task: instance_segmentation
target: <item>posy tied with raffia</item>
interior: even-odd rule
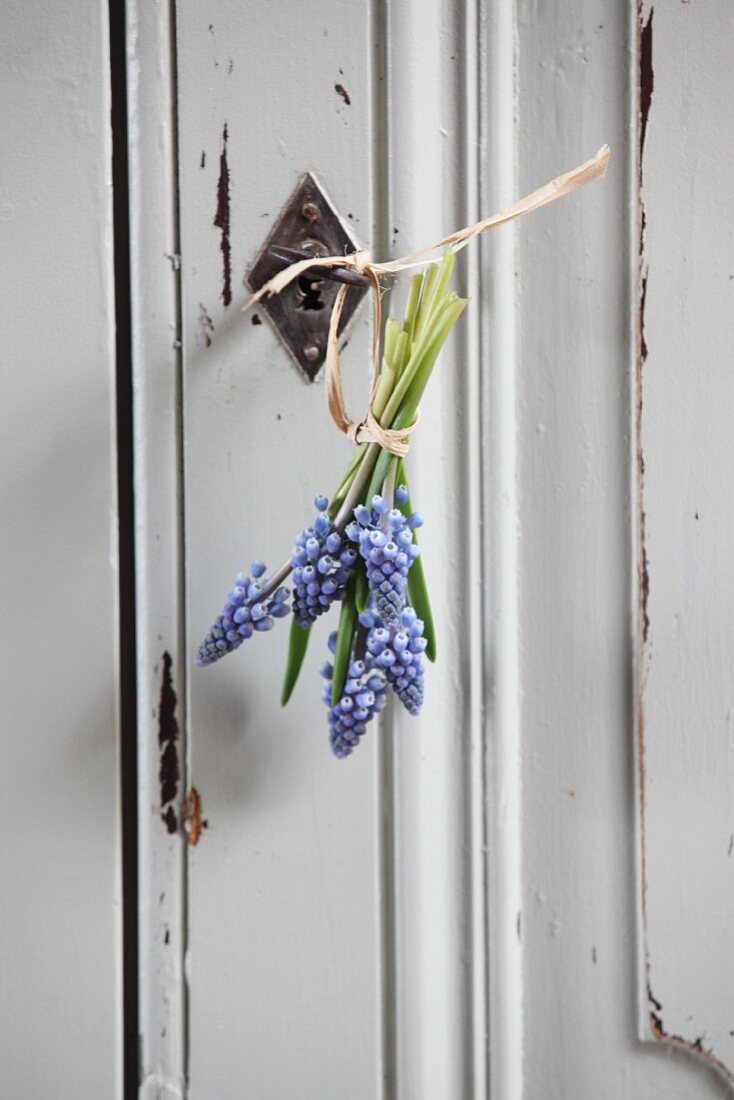
[[[411,714],[419,714],[424,696],[423,655],[436,659],[436,637],[416,534],[424,520],[411,506],[404,460],[420,418],[419,403],[444,343],[468,302],[449,289],[456,253],[482,233],[528,213],[605,175],[610,149],[605,145],[593,159],[557,178],[498,214],[458,231],[431,246],[387,263],[375,263],[364,249],[345,256],[318,257],[318,266],[351,268],[368,276],[373,292],[372,387],[366,413],[359,423],[349,419],[343,401],[337,334],[347,286],[340,286],[331,315],[325,369],[328,410],[336,426],[357,445],[351,463],[332,497],[316,496],[314,522],[297,535],[290,558],[268,578],[263,562],[253,561],[249,576],[238,574],[224,608],[198,650],[197,665],[209,665],[237,648],[254,633],[270,630],[278,619],[293,613],[282,701],[289,700],[302,666],[313,623],[336,603],[340,604],[338,627],[329,637],[330,658],[321,668],[331,747],[338,759],[350,755],[392,691]],[[380,277],[419,267],[425,269],[412,276],[403,321],[389,317],[384,327],[381,360],[379,356],[381,326]],[[244,306],[245,311],[266,295],[277,294],[314,264],[310,258],[290,265],[265,284]],[[430,256],[445,249],[441,263],[430,263]],[[283,584],[292,573],[292,594]]]

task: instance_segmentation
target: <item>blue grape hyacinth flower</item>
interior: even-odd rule
[[[368,629],[366,644],[370,660],[375,668],[384,670],[388,684],[411,715],[416,716],[420,713],[424,698],[424,670],[422,656],[427,644],[424,634],[424,624],[417,616],[413,608],[408,606],[403,609],[396,625],[387,628],[373,610],[366,610],[360,617],[361,624]]]
[[[369,654],[365,654],[365,660],[352,660],[341,698],[334,706],[331,701],[331,683],[333,675],[333,665],[327,661],[321,666],[321,673],[325,681],[322,699],[327,705],[330,743],[333,754],[339,759],[345,758],[353,752],[374,716],[383,710],[386,704],[386,692],[387,684],[385,672],[375,667]],[[336,632],[329,637],[329,646],[333,653],[336,643]]]
[[[354,510],[354,520],[346,529],[347,536],[358,545],[360,554],[365,562],[368,583],[377,613],[385,627],[396,625],[406,602],[408,572],[419,551],[417,544],[413,542],[413,530],[421,526],[424,519],[416,512],[406,518],[399,508],[390,508],[385,496],[375,495],[369,508],[362,504]],[[396,503],[403,504],[407,501],[407,489],[403,485],[395,491]]]
[[[254,561],[251,566],[251,577],[238,573],[223,610],[199,648],[196,662],[198,666],[206,666],[238,648],[246,638],[251,637],[254,632],[263,632],[271,630],[276,619],[285,617],[289,612],[287,588],[280,587],[264,600],[259,601],[258,597],[263,588],[260,578],[266,573],[266,567],[262,561]]]
[[[296,620],[303,629],[308,627],[336,601],[343,600],[348,582],[358,555],[342,534],[334,530],[327,512],[328,500],[323,496],[317,496],[314,501],[318,513],[313,525],[307,528],[299,534],[291,558],[293,569],[293,612]]]

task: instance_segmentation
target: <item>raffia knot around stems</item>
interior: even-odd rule
[[[611,150],[605,144],[594,158],[555,179],[497,214],[452,233],[436,243],[399,259],[384,263],[373,262],[367,249],[360,249],[345,256],[317,257],[319,267],[348,267],[370,278],[373,295],[373,334],[371,358],[372,382],[369,402],[364,416],[360,422],[351,421],[346,411],[341,382],[341,369],[338,348],[338,327],[348,286],[341,285],[331,311],[325,370],[327,403],[331,417],[338,429],[356,443],[375,442],[395,456],[406,457],[410,447],[410,438],[420,420],[419,411],[410,426],[401,430],[383,427],[374,416],[372,408],[379,372],[379,339],[381,328],[381,306],[379,277],[426,264],[433,253],[447,246],[458,252],[481,234],[535,210],[604,176]],[[264,297],[279,293],[314,264],[313,258],[292,263],[263,285],[244,305],[244,312]]]

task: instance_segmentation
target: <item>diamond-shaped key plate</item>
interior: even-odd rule
[[[310,251],[315,255],[338,255],[353,252],[359,245],[339,217],[313,175],[309,173],[302,178],[279,217],[247,275],[249,285],[254,292],[286,265],[268,253],[273,245]],[[262,299],[259,306],[268,316],[300,369],[311,382],[315,379],[325,360],[330,316],[339,285],[327,279],[317,280],[303,275],[277,295]],[[365,294],[365,288],[351,286],[347,291],[338,332],[343,331]]]

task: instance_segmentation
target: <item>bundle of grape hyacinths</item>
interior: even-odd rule
[[[424,698],[423,654],[435,661],[436,648],[434,628],[416,534],[424,520],[411,506],[404,460],[375,442],[357,444],[350,466],[331,500],[316,496],[314,522],[297,536],[290,558],[266,580],[263,562],[253,562],[250,576],[238,575],[222,612],[199,649],[197,664],[208,665],[235,649],[255,632],[266,631],[293,610],[282,702],[287,704],[300,673],[313,624],[337,602],[340,606],[338,628],[329,637],[331,656],[321,668],[331,749],[338,759],[352,754],[375,715],[384,709],[390,690],[411,715],[418,715]],[[412,278],[403,323],[389,317],[384,327],[382,360],[371,403],[371,413],[380,426],[398,432],[414,424],[418,406],[444,342],[468,302],[448,289],[455,255],[448,250],[440,264],[432,264]],[[283,585],[292,572],[292,593]]]

